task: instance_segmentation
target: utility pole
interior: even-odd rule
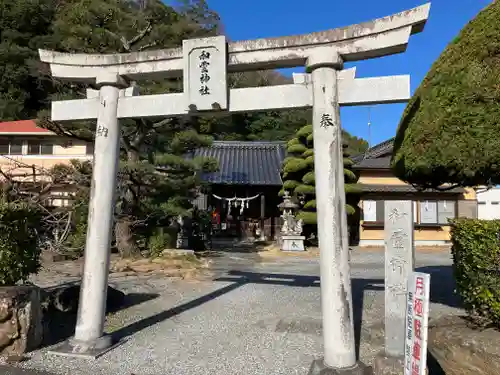
[[[372,106],[368,107],[368,147],[369,149],[372,145],[371,138],[371,107]]]

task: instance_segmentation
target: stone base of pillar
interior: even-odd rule
[[[69,357],[96,359],[118,346],[123,342],[121,341],[113,342],[112,337],[108,335],[104,335],[98,339],[91,342],[83,342],[72,338],[66,341],[49,351],[50,354]]]
[[[373,369],[373,375],[401,375],[404,371],[404,356],[398,357],[387,356],[385,352],[381,352],[376,355],[374,360]]]
[[[358,362],[354,367],[338,369],[326,367],[323,359],[319,359],[312,362],[308,375],[372,375],[373,373],[371,367],[367,366],[361,362]]]

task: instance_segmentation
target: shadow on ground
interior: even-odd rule
[[[227,276],[216,279],[215,281],[233,282],[231,284],[195,299],[141,320],[133,323],[118,330],[113,333],[114,339],[121,340],[138,332],[146,328],[171,318],[188,310],[192,309],[232,291],[244,285],[254,283],[258,284],[277,285],[281,285],[295,287],[320,287],[319,277],[315,276],[310,276],[286,274],[277,274],[236,271],[230,271]],[[382,291],[384,287],[380,285],[384,281],[379,279],[352,279],[353,301],[353,312],[354,316],[356,341],[359,344],[361,333],[361,325],[363,309],[364,295],[365,290],[373,290]],[[359,353],[359,346],[357,349]]]
[[[197,307],[247,284],[254,283],[258,284],[281,285],[296,287],[320,287],[319,276],[310,276],[287,274],[259,273],[233,270],[228,272],[226,276],[215,279],[215,281],[233,282],[228,285],[203,296],[128,325],[112,333],[115,339],[120,340],[132,335],[146,328],[171,318],[186,311]],[[431,274],[431,302],[456,307],[460,306],[458,297],[454,294],[455,283],[452,272],[452,266],[430,266],[418,268],[417,271]],[[365,291],[377,291],[382,292],[384,288],[384,279],[373,279],[353,278],[352,282],[353,298],[353,309],[356,341],[358,346],[357,350],[359,354],[359,344],[361,336],[361,326],[364,303],[364,297]]]
[[[455,292],[456,285],[453,273],[453,265],[443,265],[441,266],[432,266],[420,267],[415,270],[419,272],[427,273],[431,275],[430,294],[431,302],[440,304],[456,308],[461,308],[462,306],[459,296]]]
[[[445,371],[443,369],[439,363],[429,350],[427,353],[427,365],[429,373],[429,375],[446,375]]]
[[[73,309],[69,312],[63,312],[51,306],[44,311],[44,332],[48,332],[44,336],[42,347],[52,346],[61,342],[73,336],[76,324],[77,316],[75,309]],[[136,293],[124,294],[116,289],[108,288],[107,311],[108,314],[117,312],[128,308],[151,300],[159,297],[159,294]],[[69,285],[72,287],[80,287],[77,285]],[[74,295],[73,298],[78,299],[78,295]],[[110,293],[110,289],[115,291]]]

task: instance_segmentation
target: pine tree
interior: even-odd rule
[[[141,251],[151,236],[166,236],[161,228],[166,227],[178,214],[186,214],[191,207],[190,202],[200,185],[199,177],[202,171],[213,170],[214,164],[212,160],[185,159],[183,155],[197,147],[210,145],[211,136],[198,134],[198,122],[187,122],[180,119],[133,119],[120,121],[122,134],[121,140],[122,144],[117,203],[115,211],[115,232],[116,246],[123,257],[141,256]],[[175,9],[157,0],[150,0],[146,2],[130,2],[118,0],[66,0],[57,10],[53,24],[53,46],[59,51],[75,53],[119,53],[176,47],[186,38],[214,35],[218,32],[219,24],[218,16],[208,8],[204,0],[190,1],[187,6]],[[50,121],[48,112],[40,112],[38,121],[41,125],[62,135],[93,142],[96,121],[81,121],[69,123],[58,123]],[[139,82],[141,95],[181,91],[180,79]],[[81,97],[85,95],[85,87],[77,84],[68,84],[54,81],[52,99]]]
[[[298,213],[297,217],[303,220],[306,225],[317,225],[315,191],[314,157],[313,140],[313,129],[312,125],[306,125],[299,130],[295,135],[287,144],[287,151],[288,155],[283,164],[283,183],[282,194],[286,189],[300,203],[301,207]],[[352,202],[351,196],[358,191],[356,182],[358,178],[352,170],[353,163],[349,156],[349,149],[348,145],[344,145],[344,168],[345,190],[348,202]],[[354,205],[347,203],[346,210],[348,215],[354,214],[355,210]],[[351,139],[344,136],[344,138]]]

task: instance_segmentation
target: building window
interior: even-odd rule
[[[93,155],[94,153],[94,143],[92,142],[87,142],[86,145],[86,155]]]
[[[5,140],[0,140],[0,154],[3,155],[22,155],[22,141],[18,140],[9,140],[3,139]]]
[[[51,143],[44,142],[32,140],[31,140],[29,141],[28,142],[28,155],[52,155],[53,153],[53,144]]]
[[[448,219],[452,219],[456,217],[456,205],[455,201],[446,200],[444,201],[440,201],[426,200],[420,202],[420,224],[448,224]]]

